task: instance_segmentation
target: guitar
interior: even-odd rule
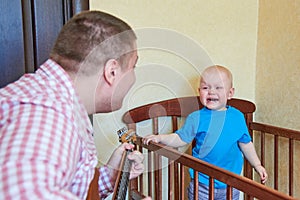
[[[132,164],[132,160],[127,159],[128,154],[133,151],[131,150],[126,150],[123,154],[121,161],[121,163],[114,190],[114,194],[112,200],[125,200],[127,192],[127,190],[129,182],[130,172]],[[134,143],[136,140],[136,135],[135,131],[131,130],[129,130],[125,127],[121,129],[117,132],[117,133],[119,137],[119,141],[122,143],[126,142],[129,143]]]
[[[129,181],[131,165],[131,160],[127,159],[127,155],[133,150],[128,150],[123,153],[122,157],[118,171],[119,172],[117,176],[116,183],[115,188],[114,186],[113,200],[125,200],[127,192]],[[98,191],[98,187],[99,171],[96,167],[94,177],[89,187],[88,195],[86,200],[100,200],[99,192]],[[136,133],[132,130],[127,130],[127,128],[122,128],[117,132],[119,137],[119,141],[122,143],[126,142],[130,143],[134,143],[136,140]],[[133,194],[132,199],[135,200],[139,200],[145,197],[138,194]]]

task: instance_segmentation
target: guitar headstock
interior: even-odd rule
[[[129,130],[125,127],[123,127],[123,128],[117,131],[117,133],[119,137],[119,141],[122,143],[126,142],[129,143],[134,143],[136,140],[136,132],[134,130],[130,129]]]

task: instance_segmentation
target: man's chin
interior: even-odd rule
[[[119,105],[112,105],[111,107],[111,111],[109,112],[113,112],[121,109],[122,108],[122,104],[117,104]]]
[[[118,106],[115,106],[103,109],[104,108],[97,109],[95,113],[95,114],[100,113],[108,113],[116,111],[121,109],[122,105]]]

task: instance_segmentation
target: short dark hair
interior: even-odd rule
[[[83,11],[72,18],[65,24],[59,34],[49,57],[58,55],[62,58],[75,61],[79,63],[83,62],[91,53],[97,49],[97,54],[93,56],[93,62],[97,62],[97,65],[106,63],[108,59],[114,58],[120,60],[121,62],[125,54],[133,50],[136,38],[135,34],[131,27],[124,21],[110,14],[99,11]],[[69,71],[76,70],[78,69],[70,69],[70,66],[61,66],[68,69]],[[117,36],[112,38],[112,36]]]

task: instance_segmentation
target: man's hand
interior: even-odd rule
[[[138,151],[133,151],[126,157],[130,160],[134,162],[132,162],[132,167],[130,173],[130,179],[135,178],[141,174],[144,170],[144,166],[143,161],[144,161],[144,157],[142,153]],[[125,147],[125,149],[132,149],[134,146],[132,144],[124,143]]]
[[[116,170],[119,169],[120,164],[122,156],[126,149],[127,150],[135,148],[133,144],[126,143],[122,143],[113,153],[108,162],[107,165],[110,168],[114,170],[115,171],[111,173],[115,174],[112,176],[115,176]],[[144,170],[144,166],[143,163],[144,157],[142,153],[138,151],[134,151],[130,153],[127,158],[133,161],[132,163],[132,167],[130,173],[130,179],[134,178],[141,174]]]
[[[152,198],[150,197],[146,197],[146,198],[141,199],[143,200],[152,200]]]

